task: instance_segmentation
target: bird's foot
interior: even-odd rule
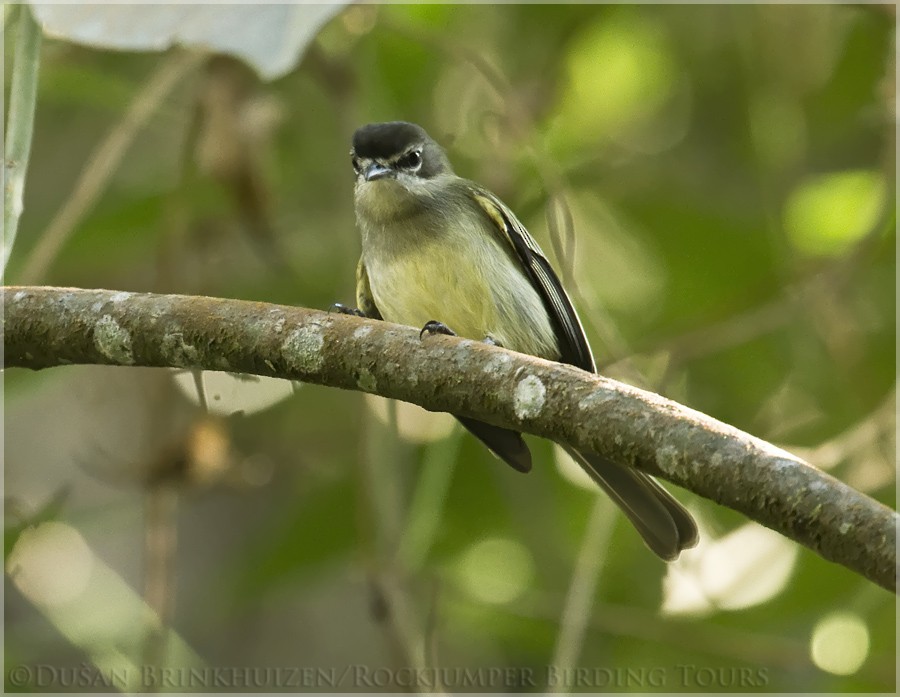
[[[435,320],[429,320],[422,328],[420,332],[420,340],[426,333],[431,334],[441,334],[451,336],[456,336],[456,333],[443,323]]]
[[[333,312],[361,317],[365,317],[365,314],[357,308],[346,306],[340,303],[334,303],[329,307],[329,312]]]

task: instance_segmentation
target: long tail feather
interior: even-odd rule
[[[643,472],[619,465],[599,455],[582,453],[567,447],[567,451],[579,463],[624,512],[651,550],[663,559],[669,561],[676,560],[682,550],[695,546],[699,538],[697,526],[691,515],[679,502],[651,477]]]

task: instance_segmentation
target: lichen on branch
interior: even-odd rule
[[[76,363],[227,370],[369,392],[539,435],[580,450],[596,452],[669,481],[744,514],[890,590],[896,591],[896,512],[781,449],[669,399],[570,366],[512,352],[482,342],[433,334],[421,339],[414,328],[318,310],[217,298],[42,287],[5,287],[4,345],[6,366],[37,369]]]

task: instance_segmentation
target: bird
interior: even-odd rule
[[[355,313],[363,316],[489,342],[515,351],[565,363],[594,373],[598,372],[582,323],[557,274],[533,237],[508,206],[484,187],[456,175],[445,151],[421,126],[401,120],[363,125],[352,134],[351,162],[355,177],[354,204],[356,223],[361,238],[361,253],[357,268]],[[597,454],[566,447],[568,452],[621,509],[652,552],[669,562],[698,543],[698,528],[691,514],[650,475]],[[456,416],[465,428],[514,469],[525,473],[532,468],[531,454],[520,433],[466,417]]]

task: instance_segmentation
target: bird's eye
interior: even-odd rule
[[[415,170],[421,166],[422,162],[422,151],[418,149],[411,151],[400,158],[397,162],[398,166],[404,169]]]
[[[355,173],[359,174],[361,170],[361,164],[359,158],[355,156],[351,156],[351,161],[353,169]]]

